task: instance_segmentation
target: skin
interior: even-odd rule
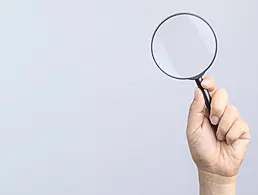
[[[213,194],[235,194],[235,186],[240,167],[244,159],[250,139],[250,134],[249,127],[241,116],[236,107],[228,103],[228,95],[225,89],[216,88],[215,82],[213,78],[207,77],[202,81],[202,86],[208,90],[212,96],[211,109],[211,113],[209,114],[205,106],[205,102],[201,91],[197,88],[195,91],[195,97],[190,107],[187,128],[187,138],[192,158],[198,168],[200,187],[200,194],[206,195]],[[212,126],[211,123],[218,126],[215,130]]]

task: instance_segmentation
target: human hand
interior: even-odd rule
[[[232,105],[228,104],[228,93],[223,89],[217,89],[215,82],[212,78],[207,77],[203,81],[201,85],[209,91],[212,97],[211,108],[211,113],[208,114],[202,92],[197,88],[195,92],[195,97],[190,108],[187,127],[187,137],[192,157],[198,168],[199,172],[217,175],[223,177],[235,177],[238,175],[239,169],[245,156],[248,145],[250,141],[250,134],[248,126],[242,118],[236,108]],[[210,120],[214,125],[218,125],[217,131],[215,131],[210,123]]]

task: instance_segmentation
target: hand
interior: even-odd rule
[[[187,129],[187,137],[192,157],[197,166],[199,171],[210,173],[225,177],[233,177],[238,175],[238,172],[244,158],[250,138],[250,134],[248,126],[234,106],[228,104],[228,97],[227,92],[223,89],[216,89],[215,81],[211,78],[207,77],[203,81],[201,85],[209,91],[212,97],[211,108],[211,112],[209,115],[206,109],[204,99],[201,90],[196,88],[194,101],[192,103],[190,108]],[[211,121],[213,125],[218,125],[217,131],[210,125]]]

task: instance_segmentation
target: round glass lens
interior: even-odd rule
[[[217,51],[217,41],[216,36],[210,25],[203,19],[198,16],[191,14],[178,14],[168,18],[161,23],[156,30],[153,36],[152,41],[151,49],[154,60],[157,65],[163,72],[172,77],[182,79],[192,78],[202,73],[208,69],[212,64],[215,59]]]

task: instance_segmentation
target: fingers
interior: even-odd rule
[[[210,77],[205,77],[202,83],[202,87],[208,90],[212,97],[211,107],[210,120],[213,125],[218,125],[216,136],[218,140],[223,141],[225,140],[227,144],[232,145],[236,143],[235,147],[240,145],[247,146],[250,140],[250,131],[248,126],[245,121],[241,118],[239,113],[237,109],[232,105],[228,105],[228,95],[225,89],[217,89],[216,84],[214,79]],[[200,100],[204,98],[200,94],[201,99],[199,99],[199,106],[195,105],[193,110],[201,112],[205,115],[205,109],[204,102]]]
[[[210,118],[211,122],[213,125],[217,125],[219,122],[223,114],[228,103],[228,95],[225,89],[217,89],[214,93],[212,97],[211,108]]]
[[[250,133],[249,128],[245,121],[243,119],[239,118],[234,122],[226,135],[226,140],[227,144],[231,145],[238,140],[241,139],[245,142],[242,143],[246,144],[249,143],[245,141],[248,141],[250,138]]]
[[[201,84],[203,88],[207,89],[210,93],[212,96],[213,94],[216,90],[216,83],[214,79],[210,77],[205,77]]]
[[[236,108],[232,105],[227,105],[225,110],[220,120],[220,122],[217,129],[216,135],[217,139],[221,141],[226,140],[226,134],[227,134],[231,127],[234,123],[239,117],[239,113]]]

